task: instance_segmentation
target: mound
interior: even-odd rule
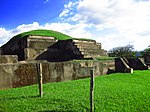
[[[59,32],[51,30],[46,30],[41,29],[37,30],[33,30],[19,34],[13,37],[13,39],[16,38],[23,38],[27,36],[49,36],[47,37],[51,36],[49,37],[55,37],[55,39],[60,40],[66,40],[71,39],[73,38],[69,36]]]
[[[19,61],[26,60],[34,60],[34,59],[51,61],[66,61],[75,59],[79,59],[83,58],[83,56],[77,47],[74,45],[73,38],[69,36],[59,32],[50,30],[33,30],[31,31],[22,33],[15,36],[9,40],[6,44],[1,47],[1,54],[4,55],[17,55]]]

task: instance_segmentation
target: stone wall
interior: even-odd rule
[[[18,56],[16,55],[0,55],[0,64],[11,63],[17,63],[18,61]]]
[[[133,71],[133,69],[129,67],[126,61],[122,58],[115,58],[115,66],[116,72],[128,73],[132,73]]]
[[[144,57],[144,61],[149,67],[150,65],[150,53],[149,55],[145,55]]]
[[[129,62],[127,64],[132,68],[135,70],[147,70],[148,68],[148,66],[144,63],[142,62],[140,58],[127,58],[129,59],[125,59]]]
[[[71,39],[69,40],[58,40],[56,43],[49,47],[48,48],[45,52],[41,53],[36,59],[37,60],[46,60],[50,62],[60,62],[67,61],[71,60],[78,59],[78,60],[83,59],[83,56],[79,50],[74,44],[74,43]]]
[[[74,61],[62,62],[58,62],[54,63],[54,62],[38,61],[34,61],[29,63],[23,62],[16,63],[10,64],[0,64],[0,89],[4,89],[18,87],[26,86],[34,84],[37,84],[37,64],[42,63],[43,82],[45,83],[54,82],[58,82],[62,81],[73,80],[77,79],[90,77],[90,71],[94,65],[94,71],[95,71],[94,75],[96,76],[100,75],[107,74],[109,67],[111,67],[113,62],[108,62],[90,61]]]
[[[27,48],[24,48],[25,56],[25,60],[34,60],[36,58],[45,51],[46,51],[49,46],[51,46],[57,42],[54,37],[49,37],[35,36],[28,36],[27,39]]]
[[[136,58],[127,58],[129,59],[125,58],[116,58],[115,61],[115,66],[116,72],[122,72],[127,73],[125,72],[129,73],[127,72],[132,73],[133,71],[134,70],[148,70],[148,66],[145,66],[147,65],[140,60],[142,59]]]
[[[55,37],[47,37],[33,36],[29,36],[27,39],[27,44],[28,44],[26,49],[25,50],[26,60],[31,60],[32,58],[32,60],[36,58],[39,55],[43,53],[47,50],[49,49],[47,48],[51,48],[50,46],[54,45],[58,41],[53,38]],[[101,47],[101,43],[98,43],[94,40],[81,40],[73,39],[73,40],[75,46],[73,47],[77,47],[77,48],[84,56],[84,58],[90,58],[100,56],[106,56],[106,51]],[[66,45],[62,45],[60,49],[64,46]]]
[[[0,55],[2,54],[1,51],[2,53],[2,48],[0,46]]]

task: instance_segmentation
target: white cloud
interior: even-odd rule
[[[150,7],[150,1],[148,0],[93,0],[77,0],[79,1],[71,2],[71,0],[68,4],[64,5],[64,9],[60,14],[59,16],[63,22],[47,23],[43,25],[41,25],[37,22],[33,22],[32,24],[25,24],[21,25],[16,28],[9,31],[3,28],[0,28],[0,34],[1,32],[0,39],[1,39],[0,44],[17,34],[22,32],[37,29],[47,29],[59,31],[63,33],[67,34],[73,37],[82,38],[89,38],[97,40],[97,41],[102,43],[103,48],[108,50],[114,47],[127,45],[128,44],[133,44],[136,50],[142,50],[146,48],[150,43],[150,11],[149,13]]]
[[[0,28],[0,45],[5,43],[9,38],[11,35],[10,31],[8,31],[4,28]]]
[[[18,34],[24,32],[28,31],[42,28],[43,27],[38,24],[40,23],[34,22],[31,24],[26,24],[28,25],[24,24],[20,25],[16,28],[15,29],[7,30],[4,28],[0,28],[0,35],[1,33],[0,38],[0,46],[7,42],[9,39]]]
[[[15,29],[13,30],[16,30],[18,32],[25,32],[30,30],[39,29],[41,27],[38,22],[34,22],[31,24],[24,24],[20,25]]]
[[[0,28],[0,35],[1,33],[0,37],[2,40],[2,37],[7,36],[9,34],[9,30],[8,32],[5,28]]]
[[[70,12],[73,5],[73,2],[70,1],[69,3],[64,5],[64,9],[63,10],[59,15],[60,19],[62,17],[66,17],[69,13]]]
[[[44,2],[45,4],[50,0],[45,0]]]
[[[47,23],[44,25],[39,25],[39,23],[38,22],[34,22],[31,24],[23,24],[18,26],[17,28],[10,30],[7,31],[6,29],[2,28],[0,28],[0,45],[4,44],[5,41],[6,43],[9,39],[18,34],[24,32],[37,29],[46,29],[58,31],[71,36],[73,37],[80,38],[90,38],[92,36],[90,32],[89,34],[88,30],[87,32],[85,28],[89,27],[86,25],[88,24],[78,24],[72,25],[68,23]]]
[[[76,38],[89,38],[92,36],[88,31],[87,32],[85,28],[89,27],[88,26],[87,24],[78,24],[72,25],[68,23],[49,23],[51,24],[48,23],[44,25],[43,28],[54,30],[59,31],[66,34]]]
[[[78,3],[79,4],[77,8],[78,13],[71,18],[72,21],[75,21],[83,24],[92,24],[94,28],[95,27],[97,31],[101,32],[101,33],[97,34],[95,38],[97,40],[101,40],[101,42],[105,40],[105,43],[103,43],[102,44],[107,47],[104,48],[108,49],[112,48],[117,45],[119,46],[123,44],[122,43],[126,44],[131,43],[133,43],[136,49],[139,50],[143,49],[149,45],[148,42],[150,43],[150,21],[149,23],[150,17],[150,11],[149,13],[150,7],[150,1],[146,0],[146,1],[141,0],[137,1],[131,0],[83,0]],[[101,37],[101,34],[104,30],[109,28],[117,30],[114,32],[109,32]],[[113,39],[109,41],[108,37],[113,35],[112,34],[116,35]],[[110,43],[111,41],[111,46],[107,44],[106,43]],[[142,34],[147,34],[145,35],[140,35]],[[148,41],[143,41],[146,40]]]
[[[59,14],[59,18],[61,18],[61,20],[67,21],[65,19],[70,16],[74,15],[74,10],[76,10],[76,6],[77,6],[79,2],[78,1],[74,2],[69,1],[69,3],[64,5],[64,7],[63,11]]]

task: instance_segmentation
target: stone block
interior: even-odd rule
[[[54,37],[49,37],[35,36],[30,36],[27,38],[27,42],[28,46],[27,45],[28,48],[37,49],[45,49],[50,46],[56,43],[56,41]]]
[[[18,56],[16,55],[0,55],[0,62],[1,64],[4,63],[2,64],[11,63],[18,63]]]
[[[145,55],[144,57],[144,61],[149,67],[150,65],[150,55]]]
[[[133,68],[130,68],[127,64],[123,59],[124,58],[116,58],[115,61],[115,66],[116,72],[130,73],[134,72],[133,71]]]
[[[28,86],[33,84],[37,84],[37,64],[41,63],[42,67],[43,84],[44,83],[57,82],[71,80],[75,80],[77,79],[90,77],[90,72],[93,67],[94,67],[94,75],[96,76],[106,74],[110,65],[106,62],[107,63],[96,61],[77,61],[57,62],[36,61],[31,61],[27,63],[23,62],[22,62],[10,64],[0,64],[0,89],[4,89],[8,88],[17,87]]]
[[[0,54],[1,56],[2,49],[0,46]]]
[[[0,89],[5,89],[14,87],[12,86],[13,80],[18,78],[19,77],[15,77],[14,71],[18,68],[18,63],[15,63],[11,64],[0,64]]]
[[[140,58],[130,58],[126,59],[128,61],[126,61],[129,66],[135,70],[147,70],[148,69],[147,65],[140,60]],[[124,57],[124,59],[125,59],[125,58]]]

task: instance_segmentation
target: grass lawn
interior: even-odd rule
[[[92,39],[80,38],[74,38],[68,35],[64,34],[63,33],[51,30],[37,29],[39,30],[33,30],[26,32],[21,33],[13,37],[14,38],[22,38],[26,36],[32,35],[37,36],[48,36],[52,37],[51,36],[56,38],[54,39],[61,40],[65,40],[72,39],[79,40],[92,41],[96,41]]]
[[[107,61],[105,60],[109,61],[107,60],[113,60],[117,57],[113,57],[103,56],[101,57],[96,57],[97,60],[102,61]]]
[[[46,30],[40,29],[38,30],[33,30],[19,34],[13,37],[14,38],[22,38],[29,35],[42,36],[52,36],[59,40],[66,40],[71,39],[73,38],[69,36],[59,32],[51,30]]]
[[[76,80],[72,81],[56,83],[51,83],[47,84],[43,84],[44,94],[42,98],[38,97],[38,86],[36,85],[19,88],[15,88],[6,90],[0,90],[0,112],[88,112],[89,110],[89,95],[90,79],[86,79]],[[145,70],[143,71],[134,71],[134,74],[130,74],[126,73],[124,74],[120,73],[102,76],[95,77],[95,112],[150,112],[150,70]]]

